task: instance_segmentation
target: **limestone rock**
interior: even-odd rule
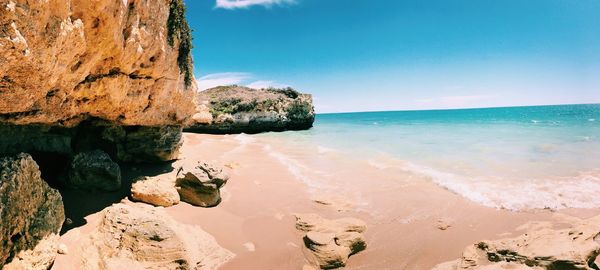
[[[187,130],[192,132],[226,134],[231,133],[255,133],[269,131],[299,130],[312,128],[314,120],[314,110],[311,96],[307,94],[301,94],[290,88],[280,89],[262,89],[258,90],[240,86],[222,86],[199,92],[197,99],[198,105],[196,115],[188,125]]]
[[[599,269],[595,262],[600,250],[600,245],[598,237],[600,233],[600,215],[593,218],[581,221],[569,229],[556,230],[547,228],[538,230],[534,230],[515,238],[492,241],[482,241],[466,248],[461,259],[455,262],[450,262],[438,265],[436,269],[441,270],[448,269],[495,269],[502,267],[514,269]]]
[[[2,268],[4,270],[47,270],[53,263],[59,250],[58,244],[59,236],[53,233],[41,239],[33,249],[29,250],[24,250],[17,253],[10,263],[9,263]]]
[[[147,126],[180,125],[194,113],[193,95],[195,91],[195,85],[185,86],[184,79],[191,76],[189,50],[182,46],[188,41],[182,33],[187,33],[187,23],[184,18],[175,18],[180,24],[169,33],[167,21],[178,14],[170,11],[170,1],[155,1],[149,2],[141,0],[101,1],[57,0],[49,1],[3,0],[0,7],[0,90],[0,121],[23,125],[28,124],[40,124],[74,126],[84,120],[93,118],[106,120],[124,126]],[[176,4],[181,5],[181,0],[175,0]],[[178,59],[188,61],[183,64]]]
[[[121,186],[121,172],[118,164],[112,161],[108,154],[99,150],[93,150],[95,151],[83,152],[75,155],[68,169],[67,175],[64,180],[66,186],[70,188],[90,190],[113,191],[118,190]]]
[[[305,245],[303,251],[307,260],[314,266],[323,269],[333,269],[345,266],[349,257],[354,254],[366,249],[366,241],[362,233],[366,230],[366,226],[364,222],[360,220],[352,218],[345,218],[333,220],[326,219],[316,214],[296,214],[296,229],[306,232],[303,239]]]
[[[180,196],[181,200],[196,206],[207,207],[212,207],[217,205],[221,202],[220,189],[227,182],[229,178],[228,174],[224,172],[222,168],[203,162],[199,162],[197,165],[193,166],[184,165],[178,169],[176,179],[176,186]]]
[[[13,269],[47,269],[56,255],[57,235],[65,218],[61,195],[55,190],[49,187],[47,183],[41,179],[40,171],[35,161],[27,154],[21,154],[0,159],[0,268],[8,262],[14,261]],[[25,268],[16,268],[21,266]]]
[[[133,200],[147,203],[156,206],[168,207],[180,203],[180,198],[179,193],[175,187],[174,176],[169,174],[167,175],[163,175],[152,177],[143,177],[132,184],[131,193]],[[168,176],[173,176],[173,179],[168,179]]]
[[[82,257],[84,270],[107,270],[128,269],[132,270],[153,269],[175,269],[188,270],[215,269],[234,257],[234,254],[218,245],[213,237],[197,226],[183,225],[176,222],[161,209],[142,204],[116,204],[104,210],[99,227],[85,241]]]

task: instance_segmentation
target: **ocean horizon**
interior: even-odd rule
[[[263,134],[258,137],[284,138],[288,147],[309,148],[313,147],[319,151],[336,151],[344,154],[339,157],[359,159],[383,171],[394,166],[426,177],[436,184],[477,203],[490,207],[517,210],[531,209],[592,208],[600,206],[600,200],[594,190],[600,190],[600,173],[597,162],[600,158],[600,104],[577,104],[440,110],[367,112],[318,114],[313,129],[297,132],[271,133]]]

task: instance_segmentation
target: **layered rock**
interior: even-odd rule
[[[0,121],[18,124],[39,124],[73,126],[89,118],[103,119],[123,126],[157,126],[182,124],[194,111],[192,99],[195,87],[190,79],[191,71],[189,49],[184,48],[189,41],[189,29],[181,11],[181,0],[163,1],[128,0],[122,1],[88,1],[56,0],[46,1],[2,0],[0,6]]]
[[[332,220],[327,219],[315,214],[296,214],[296,228],[306,233],[303,239],[305,245],[303,249],[306,258],[312,265],[321,269],[333,269],[345,266],[349,257],[354,254],[366,249],[366,241],[362,233],[366,230],[366,224],[361,220],[353,218],[344,218]]]
[[[100,150],[78,153],[73,159],[63,180],[65,185],[70,188],[89,190],[115,191],[121,188],[121,173],[119,165],[112,161],[108,154]]]
[[[170,174],[162,175],[151,177],[146,176],[138,179],[132,184],[131,195],[133,200],[150,204],[156,206],[168,207],[180,203],[180,197],[175,185],[175,179],[169,179]]]
[[[218,245],[213,237],[197,226],[183,225],[176,222],[161,209],[141,204],[130,205],[124,204],[116,204],[104,210],[100,225],[84,243],[82,269],[90,270],[137,269],[215,269],[232,258],[234,254]]]
[[[255,133],[269,131],[299,130],[312,128],[314,120],[314,108],[312,102],[312,97],[308,94],[301,94],[290,88],[282,89],[264,89],[258,90],[240,86],[221,86],[200,92],[197,98],[198,105],[196,112],[186,130],[191,132],[225,134],[232,133]]]
[[[47,269],[52,263],[56,254],[58,234],[65,218],[61,195],[42,180],[39,169],[35,161],[28,154],[21,154],[0,159],[0,269]]]
[[[181,200],[196,206],[207,207],[212,207],[217,205],[221,202],[220,189],[229,179],[229,175],[221,168],[211,164],[202,162],[199,162],[197,165],[193,166],[184,165],[178,169],[176,179],[176,186],[180,196]]]
[[[123,161],[162,161],[176,159],[181,137],[181,126],[194,112],[193,96],[196,88],[193,82],[190,53],[190,31],[184,17],[182,0],[162,1],[149,1],[135,0],[94,2],[65,0],[39,1],[5,0],[0,2],[0,120],[2,133],[9,135],[0,139],[0,153],[41,152],[71,154],[83,141],[105,151]]]
[[[600,216],[586,220],[582,220],[571,228],[558,230],[548,228],[531,231],[518,237],[493,241],[482,241],[466,248],[459,260],[438,265],[435,269],[440,270],[475,269],[498,269],[502,268],[513,269],[600,269],[595,260],[600,253]]]

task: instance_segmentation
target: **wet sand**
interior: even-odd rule
[[[366,250],[351,257],[346,269],[430,269],[437,264],[458,258],[465,247],[480,240],[504,238],[521,234],[527,227],[550,226],[558,228],[568,226],[571,217],[584,218],[600,214],[600,210],[581,210],[569,209],[557,211],[537,210],[514,212],[481,206],[434,184],[424,177],[402,170],[400,166],[374,166],[355,157],[349,158],[332,151],[309,149],[289,149],[283,141],[270,141],[265,137],[204,135],[185,133],[181,154],[182,162],[201,160],[215,160],[231,167],[231,178],[223,190],[221,204],[213,208],[198,208],[184,203],[168,208],[166,212],[182,223],[199,225],[216,238],[220,245],[237,255],[220,269],[300,269],[306,263],[301,251],[302,233],[296,230],[293,213],[317,213],[327,218],[354,217],[365,220],[369,228],[365,234],[368,246]],[[60,240],[69,247],[68,255],[59,255],[53,269],[77,269],[78,252],[80,239],[93,228],[97,214],[90,214],[85,225],[67,231]]]

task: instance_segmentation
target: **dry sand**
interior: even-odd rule
[[[223,202],[215,208],[199,208],[183,203],[166,209],[169,214],[182,223],[199,225],[216,238],[220,245],[236,254],[235,258],[220,269],[301,269],[305,262],[301,251],[302,233],[295,229],[293,213],[317,213],[327,218],[352,217],[363,219],[369,226],[365,234],[368,245],[366,250],[351,257],[347,269],[429,269],[439,263],[458,258],[465,247],[479,240],[505,238],[523,233],[525,229],[540,226],[565,227],[571,217],[588,217],[600,214],[600,210],[582,210],[568,209],[559,211],[541,210],[517,212],[488,208],[469,201],[432,183],[427,179],[395,167],[379,167],[359,162],[360,158],[347,158],[333,152],[308,149],[289,149],[281,140],[271,143],[266,137],[228,136],[189,134],[185,133],[181,156],[185,160],[216,160],[231,167],[231,178],[223,190]],[[68,270],[77,269],[79,242],[94,225],[97,211],[88,211],[87,223],[66,231],[61,240],[69,249],[69,253],[58,257],[53,269]],[[113,202],[124,197],[123,193],[114,194]],[[142,168],[141,175],[157,168]],[[92,200],[85,196],[81,201]]]

